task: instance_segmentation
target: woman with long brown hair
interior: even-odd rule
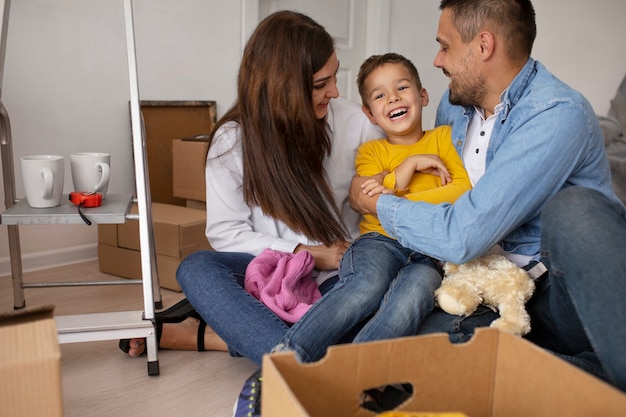
[[[358,235],[359,216],[349,207],[348,190],[354,171],[354,159],[358,145],[369,139],[382,137],[382,133],[368,121],[358,105],[339,98],[336,76],[339,64],[333,40],[323,27],[308,17],[297,12],[281,11],[269,16],[261,22],[247,43],[239,70],[237,100],[229,111],[220,119],[212,133],[206,163],[207,238],[215,250],[194,253],[184,260],[178,269],[177,278],[192,307],[184,301],[164,315],[157,313],[160,347],[174,349],[227,350],[234,356],[244,356],[260,365],[262,357],[283,337],[289,325],[244,289],[244,278],[247,267],[255,256],[267,249],[288,253],[310,252],[314,260],[313,275],[322,293],[335,282],[340,259],[350,241]],[[145,349],[141,338],[125,342],[124,350],[134,357]],[[204,321],[209,325],[203,333]]]

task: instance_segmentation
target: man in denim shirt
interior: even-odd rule
[[[489,252],[499,252],[526,269],[537,282],[536,293],[527,306],[532,318],[532,329],[528,339],[626,391],[626,327],[623,322],[626,315],[626,227],[625,210],[612,189],[610,171],[600,127],[593,109],[584,97],[557,79],[541,64],[530,57],[536,33],[534,8],[529,0],[443,0],[437,36],[440,49],[433,63],[451,80],[439,106],[436,124],[450,124],[453,128],[453,142],[463,159],[474,187],[452,204],[433,205],[411,201],[386,194],[370,197],[361,191],[362,178],[354,178],[350,194],[353,208],[362,213],[377,214],[385,230],[403,245],[438,259],[462,263]],[[465,319],[451,316],[437,309],[421,327],[420,333],[448,332],[452,341],[467,341],[476,326],[487,326],[494,318],[494,313],[485,308]],[[543,208],[560,190],[570,192],[569,198],[561,198],[541,225]],[[589,213],[582,206],[592,202],[596,204],[597,225],[584,228]],[[566,218],[570,214],[578,216],[563,225],[556,211]],[[562,243],[579,243],[573,248],[560,248]],[[611,220],[604,220],[607,212],[614,214]],[[600,231],[609,232],[601,238],[595,234]],[[588,258],[595,249],[593,263]],[[611,250],[623,255],[613,257]],[[602,265],[590,270],[589,265]],[[582,231],[593,236],[578,235]]]

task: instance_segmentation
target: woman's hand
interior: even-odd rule
[[[338,269],[341,258],[350,244],[349,242],[339,241],[329,246],[321,245],[311,246],[313,245],[298,245],[293,253],[297,253],[303,250],[308,250],[312,255],[315,262],[315,268],[319,270],[329,270]]]

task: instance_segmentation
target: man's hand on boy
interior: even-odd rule
[[[383,180],[385,173],[382,173],[372,177],[363,177],[356,175],[353,177],[349,193],[349,197],[351,208],[357,212],[363,214],[369,214],[376,215],[376,203],[381,193],[376,193],[372,195],[369,195],[364,184],[368,181],[374,180],[380,184]],[[390,189],[388,193],[393,194],[393,193]]]

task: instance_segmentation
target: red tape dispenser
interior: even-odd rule
[[[72,203],[78,207],[78,212],[81,218],[87,225],[91,225],[93,223],[81,212],[81,207],[90,208],[94,207],[98,207],[102,205],[102,193],[86,192],[71,192],[69,195],[69,199]]]

